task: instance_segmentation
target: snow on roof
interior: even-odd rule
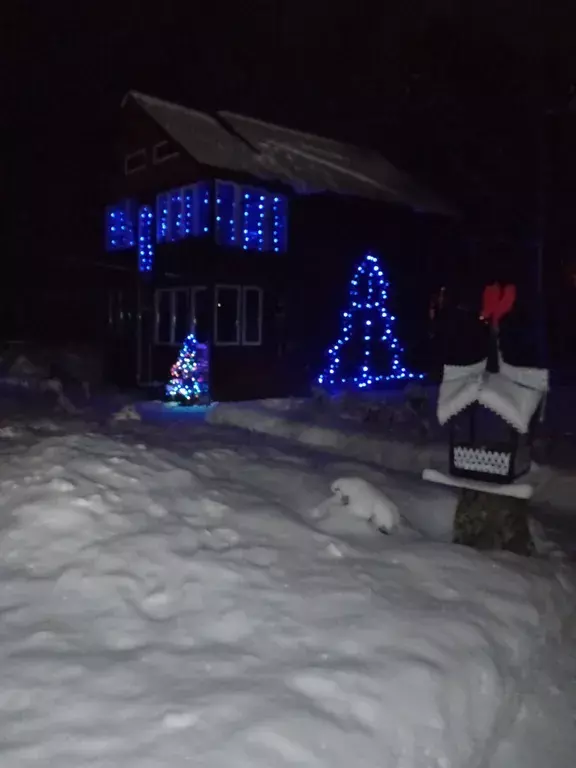
[[[406,174],[397,169],[376,152],[363,150],[357,147],[224,111],[218,112],[216,117],[131,90],[123,100],[122,107],[130,96],[177,142],[201,164],[248,174],[267,181],[276,180],[293,187],[297,192],[310,194],[328,192],[396,203],[408,206],[416,211],[454,216],[454,211],[446,204],[419,186]]]
[[[199,163],[213,167],[254,174],[254,151],[229,131],[215,118],[205,113],[187,108],[134,91],[130,91],[121,103],[123,107],[130,96],[141,107],[179,144]]]
[[[302,191],[309,193],[330,191],[350,195],[380,199],[407,205],[416,210],[453,216],[453,211],[444,203],[416,184],[412,178],[397,169],[377,152],[265,122],[222,110],[219,114],[240,135],[260,151],[260,162],[273,171],[295,175]]]

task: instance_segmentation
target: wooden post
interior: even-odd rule
[[[462,492],[456,512],[454,526],[454,543],[460,544],[482,550],[507,550],[519,555],[531,555],[535,551],[528,523],[528,504],[526,500],[513,497],[465,489]]]

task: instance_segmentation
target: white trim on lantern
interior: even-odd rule
[[[422,478],[427,481],[439,484],[458,488],[462,488],[479,491],[485,493],[523,499],[530,499],[534,492],[536,478],[533,478],[534,482],[527,482],[529,475],[524,475],[521,482],[515,481],[511,483],[498,484],[493,482],[475,480],[468,478],[461,478],[429,468],[423,469]]]
[[[531,368],[510,365],[504,361],[498,350],[499,370],[496,374],[486,370],[487,359],[468,366],[444,366],[443,377],[438,398],[437,417],[441,425],[474,403],[478,403],[488,409],[507,422],[519,433],[526,434],[532,419],[538,408],[544,399],[549,388],[549,373],[547,369]]]

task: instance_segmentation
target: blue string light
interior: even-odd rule
[[[181,189],[177,189],[170,192],[170,200],[169,229],[169,241],[175,241],[184,238],[183,198],[182,191]]]
[[[243,244],[242,246],[244,250],[264,250],[264,235],[263,226],[265,214],[264,204],[265,200],[264,196],[255,191],[245,191],[243,195],[243,220],[242,224]]]
[[[151,272],[153,267],[154,254],[153,233],[153,209],[149,206],[145,205],[140,207],[138,222],[138,268],[140,272]]]
[[[350,284],[349,299],[349,307],[342,315],[343,322],[341,335],[336,344],[328,350],[329,363],[325,372],[318,377],[318,383],[327,386],[351,385],[363,389],[385,381],[413,379],[423,379],[423,375],[410,372],[401,362],[400,356],[403,351],[393,329],[395,317],[389,314],[387,306],[389,284],[375,256],[368,254],[356,270]],[[352,336],[360,335],[363,347],[353,375],[344,375],[340,372],[345,345],[355,346]],[[391,353],[390,370],[386,373],[375,371],[371,359],[375,342],[385,344]]]
[[[199,182],[196,186],[199,203],[198,206],[198,216],[199,220],[198,233],[200,235],[204,235],[209,233],[212,213],[210,204],[211,200],[211,185],[206,182]]]
[[[275,252],[286,252],[286,240],[287,230],[286,226],[287,216],[287,204],[285,198],[274,194],[271,204],[271,249]]]
[[[162,192],[157,195],[155,209],[150,217],[153,224],[155,212],[155,238],[157,243],[173,242],[184,238],[204,236],[210,233],[214,224],[216,242],[223,246],[240,247],[246,250],[285,252],[287,248],[288,220],[287,201],[285,197],[262,189],[240,186],[231,182],[217,181],[215,201],[212,207],[212,182],[202,182]],[[135,246],[139,240],[136,230],[140,225],[135,202],[127,200],[106,208],[106,249],[110,251],[124,250]]]
[[[133,201],[125,200],[120,203],[106,207],[106,251],[119,251],[128,249],[134,247],[135,243],[135,209]]]
[[[156,208],[156,238],[158,243],[167,242],[169,238],[169,217],[170,195],[169,191],[157,195]]]
[[[195,209],[195,203],[194,186],[190,186],[183,189],[183,206],[184,228],[184,237],[189,237],[195,234],[194,225],[196,220]]]
[[[235,184],[217,181],[216,186],[216,240],[218,244],[229,246],[235,246],[237,243],[237,227],[238,229],[236,194],[238,188]]]
[[[202,361],[199,356],[198,344],[193,332],[185,340],[179,354],[178,358],[171,369],[170,380],[166,386],[166,394],[169,399],[185,403],[196,402],[200,397],[208,395],[209,386],[206,361]]]

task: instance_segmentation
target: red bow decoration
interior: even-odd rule
[[[497,328],[500,321],[503,317],[511,311],[515,303],[517,291],[515,285],[509,284],[503,287],[499,283],[495,283],[485,287],[483,295],[482,310],[481,319],[490,320],[492,324],[493,328]]]

